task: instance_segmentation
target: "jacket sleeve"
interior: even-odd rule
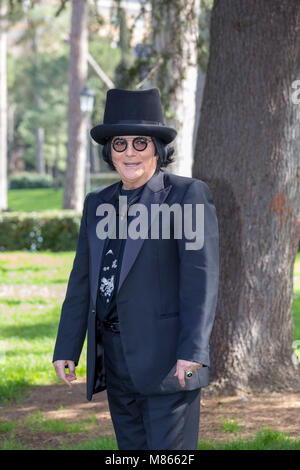
[[[83,345],[87,329],[90,296],[89,289],[89,249],[87,235],[87,206],[89,193],[85,198],[75,256],[72,269],[69,277],[65,299],[62,305],[61,315],[57,335],[53,358],[53,362],[57,360],[73,360],[77,366]]]
[[[177,359],[181,359],[200,363],[206,366],[210,367],[209,348],[209,341],[213,325],[218,293],[219,273],[219,237],[216,211],[209,188],[203,181],[195,180],[189,185],[182,202],[184,215],[187,205],[192,209],[192,218],[195,231],[196,224],[199,230],[201,222],[204,237],[202,246],[193,245],[193,249],[188,249],[186,244],[192,241],[186,237],[186,227],[182,228],[182,237],[177,240],[180,265],[179,302],[179,334],[177,348]],[[196,204],[203,204],[204,213],[204,220],[197,216]],[[191,216],[188,221],[191,222]]]

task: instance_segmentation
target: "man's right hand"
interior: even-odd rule
[[[68,360],[58,360],[53,363],[53,365],[54,365],[57,377],[63,381],[70,387],[72,386],[71,381],[72,381],[77,379],[75,371],[75,365],[74,361]],[[66,374],[65,366],[67,365],[69,370],[69,374]]]

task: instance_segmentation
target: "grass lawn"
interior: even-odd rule
[[[36,188],[32,189],[12,189],[8,191],[8,206],[10,210],[17,211],[26,211],[24,212],[49,210],[60,209],[62,208],[63,194],[63,188],[59,188],[56,192],[53,188]]]
[[[74,252],[40,253],[10,252],[11,256],[6,258],[6,254],[0,254],[0,283],[1,287],[0,308],[1,313],[0,322],[0,363],[1,367],[0,384],[0,401],[10,401],[18,398],[23,390],[31,385],[53,383],[56,379],[53,367],[51,365],[54,341],[56,336],[62,301],[66,290],[66,285],[72,266]],[[83,359],[78,367],[78,374],[85,374],[85,358],[86,348],[84,348]]]
[[[65,295],[67,281],[72,267],[75,252],[62,252],[58,253],[46,252],[10,252],[0,254],[0,401],[1,409],[9,407],[13,408],[14,404],[22,402],[24,391],[28,391],[33,384],[42,386],[61,383],[56,377],[51,362],[62,302]],[[84,421],[72,421],[67,423],[53,419],[45,419],[40,413],[35,411],[22,421],[14,420],[2,422],[0,418],[0,449],[13,449],[28,448],[17,438],[20,428],[38,436],[40,432],[51,434],[67,433],[73,436],[97,426],[92,415]],[[223,422],[223,432],[235,437],[226,439],[226,442],[215,442],[199,441],[199,449],[296,449],[300,450],[300,441],[291,439],[282,433],[264,429],[257,433],[254,439],[247,440],[239,438],[239,423]],[[298,253],[294,271],[294,286],[295,298],[293,307],[294,331],[294,341],[298,340],[300,346],[300,253]],[[70,442],[62,442],[61,448],[94,449],[116,449],[116,442],[111,437],[86,441],[81,440],[70,447]],[[84,377],[86,372],[86,343],[85,343],[77,371],[77,377]]]
[[[22,211],[26,212],[35,211],[54,210],[58,210],[62,209],[63,197],[63,188],[59,188],[56,192],[53,188],[36,188],[32,189],[13,189],[8,191],[8,209],[15,211]],[[97,188],[91,188],[92,190]]]

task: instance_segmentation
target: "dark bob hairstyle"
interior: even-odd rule
[[[158,155],[157,170],[158,170],[162,167],[166,167],[175,160],[171,158],[174,153],[174,147],[170,147],[164,143],[161,139],[157,138],[158,137],[151,136],[154,144],[155,150],[155,155]],[[113,137],[109,137],[107,141],[103,147],[102,152],[103,159],[109,166],[113,171],[116,171],[112,161],[111,150],[111,144]]]

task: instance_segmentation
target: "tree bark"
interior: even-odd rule
[[[7,45],[6,21],[3,17],[7,14],[7,8],[6,1],[0,0],[0,210],[7,210],[7,185],[8,187],[7,178],[7,65],[6,61]]]
[[[151,68],[155,66],[160,59],[161,62],[149,80],[145,80],[145,88],[154,86],[159,88],[163,106],[167,112],[164,116],[166,124],[176,128],[178,134],[173,144],[176,157],[174,163],[169,167],[170,171],[183,176],[191,176],[194,151],[193,141],[196,112],[197,78],[198,72],[198,51],[197,47],[198,35],[198,18],[199,0],[180,0],[173,2],[162,0],[152,0],[152,26],[153,32],[151,40],[151,55],[154,59]]]
[[[220,393],[257,392],[300,388],[300,367],[292,349],[293,335],[292,307],[293,299],[293,266],[299,244],[300,230],[299,222],[300,206],[300,165],[297,144],[299,137],[299,107],[291,101],[292,82],[300,76],[300,4],[298,0],[275,0],[268,2],[239,0],[215,1],[211,17],[210,54],[203,99],[193,172],[193,176],[206,181],[212,192],[218,215],[220,235],[220,285],[218,302],[211,343],[211,391]]]
[[[201,69],[199,65],[198,68],[198,73],[197,80],[196,93],[195,106],[196,104],[195,120],[193,132],[192,145],[192,151],[193,159],[194,159],[196,143],[197,139],[199,124],[200,118],[203,93],[205,82],[205,75]],[[192,163],[191,165],[191,173],[192,171]]]
[[[98,154],[98,146],[97,146],[92,143],[91,144],[91,173],[98,173],[101,171],[99,155]]]
[[[45,172],[44,143],[44,130],[41,126],[37,125],[35,127],[35,160],[36,172],[40,174],[44,174]],[[34,56],[35,70],[35,75],[36,83],[37,85],[40,72],[40,62],[38,46],[39,46],[39,41],[37,28],[34,24],[30,26],[34,28],[34,33],[32,45],[32,48]],[[36,112],[39,113],[41,112],[41,99],[40,92],[38,86],[35,86],[34,91],[34,103]]]
[[[57,129],[56,134],[56,146],[54,163],[52,171],[53,171],[53,179],[54,187],[55,191],[58,191],[59,187],[59,169],[60,151],[60,134],[59,129]]]
[[[63,206],[64,209],[73,209],[79,212],[82,210],[84,195],[85,173],[85,167],[87,150],[86,127],[86,121],[84,115],[80,109],[80,93],[84,87],[86,81],[87,75],[88,37],[87,23],[88,3],[83,0],[72,0],[72,7],[71,29],[70,42],[70,53],[68,79],[69,87],[68,120],[68,136],[67,159],[67,165],[64,184],[65,186]]]

